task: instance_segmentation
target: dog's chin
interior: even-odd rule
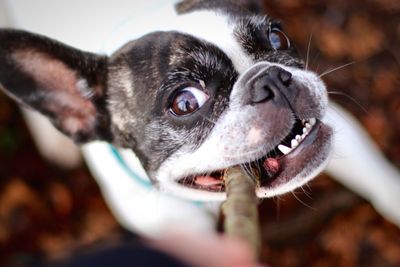
[[[261,158],[257,159],[250,163],[243,163],[242,167],[257,184],[256,195],[261,198],[276,196],[293,190],[305,184],[317,175],[325,166],[327,162],[331,151],[332,129],[318,120],[312,119],[305,121],[297,120],[290,133],[276,147]],[[162,187],[166,190],[175,193],[182,197],[194,200],[208,201],[215,200],[222,200],[226,199],[224,180],[225,169],[218,170],[209,170],[206,175],[195,174],[184,177],[180,177],[162,182]]]

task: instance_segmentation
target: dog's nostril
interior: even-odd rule
[[[289,85],[291,81],[292,75],[291,73],[285,70],[281,69],[279,72],[279,78],[282,82],[283,84],[287,86]]]
[[[271,100],[278,95],[287,89],[291,83],[292,77],[291,73],[281,68],[276,66],[272,66],[263,71],[253,78],[253,81],[251,87],[251,100],[253,104],[255,104]]]
[[[268,82],[266,77],[263,77],[254,82],[253,86],[252,95],[252,103],[256,104],[259,103],[270,100],[274,97],[274,94],[270,87],[272,85]]]

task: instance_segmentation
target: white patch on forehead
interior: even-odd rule
[[[120,25],[115,32],[109,39],[103,49],[107,54],[111,54],[128,42],[136,39],[146,34],[157,31],[175,31],[195,37],[213,44],[223,51],[231,60],[236,70],[241,74],[253,64],[253,61],[236,39],[233,32],[235,25],[234,21],[224,14],[216,11],[199,11],[181,15],[177,15],[173,7],[169,4],[150,14],[146,14],[146,17],[136,16]]]
[[[244,49],[236,39],[234,35],[234,31],[235,23],[229,19],[226,15],[211,11],[200,11],[183,15],[178,18],[179,22],[176,30],[182,33],[185,33],[206,41],[215,45],[220,49],[231,59],[236,70],[240,73],[242,73],[254,64],[250,56],[246,53]]]

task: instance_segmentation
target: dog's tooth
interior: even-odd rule
[[[286,154],[284,155],[288,154],[291,150],[292,149],[284,145],[278,145],[278,149],[284,154]]]
[[[313,118],[309,120],[309,122],[311,125],[311,126],[315,125],[316,121],[316,120],[317,119]]]
[[[306,129],[310,129],[311,127],[312,126],[308,123],[305,124]]]
[[[300,135],[296,135],[295,139],[298,141],[301,141],[302,139]]]
[[[301,136],[302,139],[306,139],[304,138],[308,135],[305,133]]]
[[[302,130],[303,132],[303,136],[306,132],[307,134],[307,128],[303,128]]]
[[[298,141],[293,139],[291,142],[291,147],[294,148],[298,146],[299,144],[299,142]]]

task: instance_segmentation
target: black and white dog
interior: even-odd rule
[[[116,215],[127,227],[147,233],[155,233],[164,224],[179,222],[192,225],[213,225],[207,210],[200,202],[221,201],[225,198],[223,178],[224,170],[230,166],[242,165],[253,178],[258,180],[257,195],[261,198],[283,194],[303,185],[318,174],[326,166],[334,143],[340,157],[332,160],[329,170],[365,196],[370,197],[383,214],[400,223],[400,217],[396,205],[400,190],[398,172],[385,162],[356,125],[349,130],[349,117],[345,112],[328,109],[327,89],[318,75],[304,69],[304,62],[298,55],[293,44],[278,22],[263,14],[254,1],[185,1],[145,16],[146,26],[141,27],[136,19],[127,22],[116,30],[106,47],[108,56],[80,51],[45,37],[26,32],[6,29],[0,31],[0,88],[17,101],[46,115],[58,129],[78,143],[90,143],[83,150],[87,160]],[[386,181],[377,183],[374,176],[383,170],[389,170]],[[365,154],[355,159],[346,156],[353,150],[366,149]],[[374,162],[365,176],[363,163],[365,159]],[[341,136],[333,143],[332,128],[332,124]],[[384,194],[388,182],[392,188],[389,194]],[[196,201],[188,205],[182,198]]]

